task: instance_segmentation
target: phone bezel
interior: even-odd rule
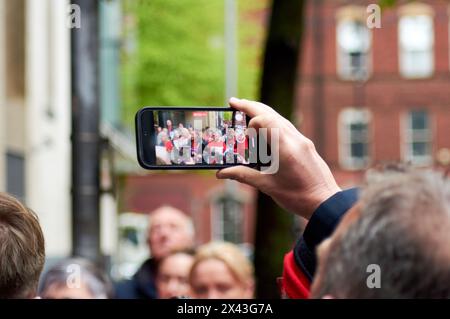
[[[181,106],[171,106],[167,107],[155,106],[147,106],[139,110],[136,114],[135,119],[136,135],[137,157],[139,163],[142,168],[149,170],[184,170],[209,169],[214,170],[237,166],[243,166],[255,168],[258,168],[258,163],[242,164],[233,164],[211,165],[198,164],[192,165],[154,165],[147,163],[146,159],[150,158],[155,158],[155,150],[153,142],[149,143],[144,143],[146,137],[144,137],[146,131],[151,134],[154,125],[152,116],[150,121],[143,116],[148,112],[167,110],[172,111],[180,110],[187,111],[231,111],[233,112],[238,110],[230,107],[197,107],[189,106],[185,107]],[[247,127],[251,118],[247,114],[246,116]],[[256,136],[256,146],[258,141]]]

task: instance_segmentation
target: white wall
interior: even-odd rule
[[[70,114],[71,110],[70,101],[70,29],[66,28],[67,7],[69,2],[65,0],[27,0],[26,7],[26,35],[26,90],[27,94],[26,109],[26,138],[27,142],[26,165],[26,185],[27,203],[39,216],[44,232],[48,257],[59,257],[69,255],[71,246],[70,177],[71,168],[70,163]],[[50,108],[53,112],[52,117],[47,113]]]

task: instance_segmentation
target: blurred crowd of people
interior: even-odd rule
[[[235,108],[257,119],[263,127],[279,128],[284,138],[280,140],[280,168],[275,174],[263,174],[252,168],[240,165],[219,170],[216,175],[220,180],[230,178],[253,186],[268,194],[285,209],[308,220],[308,224],[292,250],[285,255],[280,296],[291,298],[450,298],[450,182],[442,171],[418,169],[399,164],[368,170],[367,181],[359,188],[342,190],[337,184],[328,166],[317,152],[312,142],[301,134],[292,124],[267,105],[245,100],[232,99],[230,103]],[[151,213],[147,239],[151,257],[145,261],[132,278],[115,284],[101,271],[87,261],[78,259],[63,260],[42,274],[45,258],[44,237],[35,213],[10,195],[0,193],[0,298],[212,298],[245,299],[254,297],[255,282],[253,264],[237,246],[231,243],[213,242],[195,247],[195,229],[191,218],[184,212],[169,206],[164,206]]]
[[[232,127],[231,123],[224,122],[221,127],[215,128],[207,127],[200,129],[193,128],[192,125],[186,125],[180,122],[175,128],[170,119],[165,122],[165,127],[158,126],[156,129],[156,149],[157,163],[160,165],[168,165],[172,164],[183,165],[207,164],[212,165],[218,165],[235,163],[244,164],[248,164],[249,152],[249,142],[247,128],[243,126]]]
[[[171,206],[163,206],[151,213],[148,231],[148,245],[152,257],[145,261],[133,277],[116,285],[116,298],[123,298],[239,298],[249,298],[253,296],[253,268],[252,264],[239,247],[231,243],[221,242],[210,242],[195,248],[195,232],[192,220],[183,212]]]
[[[147,236],[151,257],[145,261],[131,279],[113,283],[109,276],[92,262],[81,258],[70,258],[59,261],[41,274],[44,261],[44,239],[35,215],[12,196],[0,193],[0,272],[0,298],[25,298],[34,297],[34,290],[37,289],[37,297],[45,299],[109,299],[116,298],[125,299],[212,298],[253,298],[253,265],[240,248],[232,243],[220,242],[210,242],[195,248],[195,231],[191,218],[185,213],[171,206],[163,206],[151,213]],[[22,253],[19,248],[27,248]]]

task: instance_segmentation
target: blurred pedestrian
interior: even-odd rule
[[[30,298],[35,298],[37,294],[38,282],[45,260],[45,254],[44,237],[37,216],[30,209],[26,207],[17,199],[5,193],[0,193],[0,299],[10,299],[17,298],[21,299]]]
[[[204,245],[198,248],[190,274],[190,282],[193,295],[195,298],[208,299],[251,299],[254,295],[254,268],[250,261],[236,245],[224,242],[213,242]]]
[[[92,263],[87,260],[80,258],[69,258],[61,261],[50,268],[42,277],[39,292],[40,297],[47,299],[109,299],[113,297],[113,286],[108,276],[101,270]]]
[[[166,299],[178,297],[191,297],[191,291],[189,281],[189,275],[194,259],[194,252],[185,250],[183,251],[176,251],[163,258],[159,264],[158,270],[156,278],[156,283],[158,298],[162,299]]]
[[[157,293],[155,283],[156,272],[160,261],[172,252],[178,250],[191,249],[194,244],[194,227],[191,218],[181,211],[173,207],[167,206],[163,206],[150,213],[150,220],[148,230],[148,244],[152,257],[146,260],[131,279],[121,282],[116,285],[116,297],[126,299],[152,299],[157,298]]]
[[[333,235],[320,244],[318,250],[318,268],[312,286],[311,295],[315,298],[329,297],[340,298],[415,298],[450,298],[450,183],[442,178],[441,174],[429,171],[413,171],[404,173],[388,171],[377,176],[362,192],[361,198],[355,206],[346,213]]]

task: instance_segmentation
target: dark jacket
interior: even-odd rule
[[[157,295],[155,283],[156,269],[156,262],[152,259],[147,259],[142,265],[135,274],[130,280],[125,280],[120,282],[115,285],[115,297],[118,299],[156,299]]]
[[[325,201],[316,209],[308,223],[302,236],[300,237],[293,250],[285,256],[284,262],[283,279],[283,289],[289,298],[308,298],[310,285],[314,275],[316,267],[316,248],[321,242],[332,234],[342,217],[356,202],[358,198],[358,189],[350,189],[337,193]]]

